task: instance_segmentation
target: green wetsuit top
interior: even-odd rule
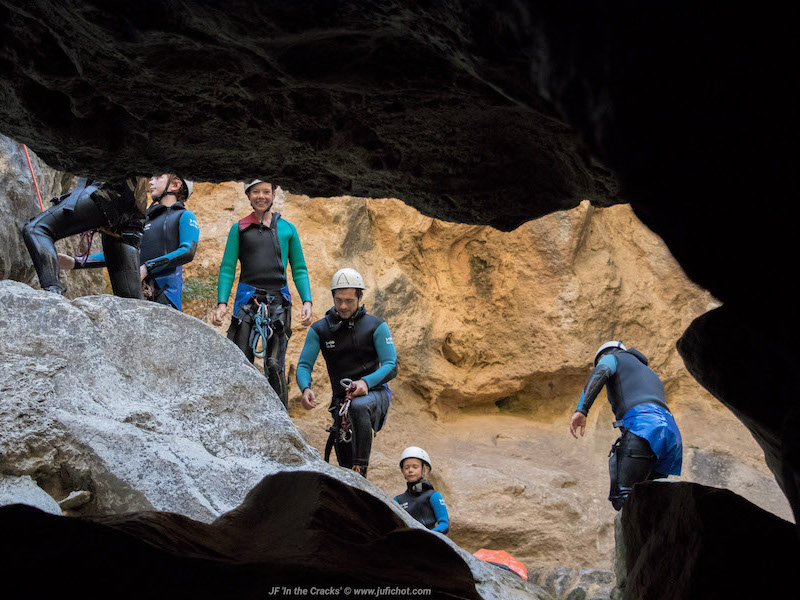
[[[287,263],[291,266],[293,280],[303,303],[311,300],[311,293],[310,282],[298,233],[294,225],[277,215],[276,227],[283,265],[283,274],[285,280]],[[240,234],[245,232],[249,227],[265,227],[256,222],[254,212],[232,226],[229,233],[219,272],[218,283],[218,302],[227,304],[234,281],[237,261],[241,261],[244,269],[246,261],[254,260],[259,261],[259,257],[247,256],[240,256]]]

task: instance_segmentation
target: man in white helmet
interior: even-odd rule
[[[193,260],[199,240],[199,226],[196,216],[183,205],[193,192],[193,182],[174,174],[160,174],[150,178],[148,188],[153,202],[146,212],[139,254],[139,275],[143,283],[145,298],[181,310],[182,306],[183,265]],[[97,268],[106,266],[106,256],[103,252],[78,259],[59,253],[59,265],[65,269]]]
[[[312,319],[311,287],[299,236],[295,227],[273,210],[275,192],[272,182],[256,179],[246,183],[244,189],[254,212],[233,225],[230,229],[219,273],[218,284],[218,306],[212,317],[212,323],[217,326],[222,325],[235,276],[237,261],[242,265],[235,297],[231,323],[227,337],[241,349],[249,361],[253,362],[257,352],[264,361],[265,374],[284,406],[288,408],[288,390],[285,374],[285,359],[288,340],[291,335],[291,310],[292,300],[287,281],[287,266],[291,267],[293,281],[302,300],[301,323],[308,326]],[[262,349],[258,350],[260,340]]]
[[[332,279],[331,288],[334,305],[321,320],[314,323],[308,331],[297,369],[296,380],[303,395],[302,404],[308,411],[317,405],[316,395],[311,388],[313,367],[320,350],[325,359],[333,393],[330,409],[334,418],[325,452],[325,460],[329,459],[331,447],[335,449],[339,465],[355,471],[366,477],[373,435],[383,427],[391,400],[391,393],[386,383],[397,375],[397,359],[392,336],[385,321],[367,313],[361,301],[365,287],[362,276],[352,268],[344,268],[336,272]]]
[[[594,357],[594,368],[584,389],[570,424],[570,433],[576,438],[585,434],[587,413],[603,387],[607,386],[607,395],[616,419],[613,425],[620,428],[622,434],[612,447],[609,460],[610,488],[609,499],[616,510],[621,509],[634,484],[642,481],[663,478],[671,474],[680,475],[682,464],[682,442],[680,433],[666,403],[663,385],[659,378],[648,366],[648,359],[638,350],[626,348],[620,341],[610,341],[600,346]]]

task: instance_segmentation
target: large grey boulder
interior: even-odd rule
[[[325,463],[316,451],[303,440],[268,383],[233,344],[209,326],[192,317],[154,303],[103,295],[70,300],[8,280],[0,283],[0,472],[15,477],[29,476],[58,501],[76,489],[91,492],[91,500],[75,510],[86,519],[138,511],[166,511],[182,516],[176,521],[194,531],[241,506],[248,492],[270,475],[307,472],[321,473],[369,494],[396,523],[393,527],[421,529],[420,525],[378,488],[350,471]],[[546,592],[473,557],[442,535],[421,531],[424,536],[435,536],[468,564],[482,598],[549,598]],[[144,521],[170,524],[177,520],[159,512],[147,512]],[[347,517],[370,528],[371,513]],[[50,527],[31,513],[23,513],[33,526]],[[337,532],[335,521],[313,525]],[[17,512],[3,512],[13,521]],[[345,503],[336,510],[349,511]]]
[[[21,235],[21,227],[41,211],[33,182],[22,144],[0,134],[0,279],[13,279],[38,287],[38,279]],[[28,151],[39,188],[45,210],[51,206],[49,199],[69,191],[74,182],[73,176],[52,169],[39,159],[33,151]],[[75,297],[104,291],[103,270],[93,269],[73,271],[62,273],[62,282],[69,297]],[[73,255],[78,252],[79,235],[57,242],[57,247],[60,251]],[[100,251],[101,247],[98,235],[92,251]]]

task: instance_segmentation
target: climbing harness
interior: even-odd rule
[[[272,336],[274,332],[270,322],[268,306],[271,299],[268,295],[264,302],[260,303],[254,297],[254,300],[258,306],[258,309],[254,315],[254,320],[253,327],[250,338],[250,345],[256,358],[265,358],[267,351],[267,342]],[[262,350],[258,350],[259,341],[262,341]]]
[[[27,146],[23,144],[24,153],[25,153],[30,171],[34,185],[38,200],[40,206],[41,212],[44,212],[43,202],[41,196],[37,180],[34,173],[30,157]]]
[[[328,409],[332,414],[334,421],[332,425],[326,431],[330,434],[326,443],[324,455],[325,461],[329,461],[331,450],[335,444],[349,444],[353,441],[352,422],[349,416],[349,409],[355,389],[353,380],[348,378],[344,378],[340,380],[340,384],[346,391],[344,400],[340,404],[335,403]]]
[[[348,378],[344,378],[340,380],[340,384],[346,391],[345,400],[342,404],[339,410],[340,423],[339,432],[339,439],[344,442],[350,442],[352,438],[352,423],[349,416],[349,408],[353,397],[352,380]]]
[[[80,247],[81,243],[86,242],[86,249],[84,253],[76,257],[76,260],[80,260],[81,267],[85,265],[91,252],[91,248],[94,234],[95,234],[96,230],[90,230],[81,233],[79,242],[78,247]]]

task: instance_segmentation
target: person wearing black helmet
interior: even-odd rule
[[[620,428],[621,435],[612,447],[609,460],[610,488],[609,499],[616,510],[621,509],[634,484],[641,481],[664,478],[671,474],[680,476],[682,465],[682,439],[676,423],[667,406],[662,381],[648,366],[648,359],[636,349],[628,349],[620,341],[610,341],[601,345],[594,356],[594,368],[584,389],[570,423],[570,433],[576,438],[585,434],[587,414],[602,388],[606,386],[608,398],[616,419],[613,425]]]
[[[122,181],[110,182],[80,178],[76,187],[70,193],[52,200],[54,206],[36,216],[23,227],[22,234],[42,288],[57,294],[64,294],[59,278],[60,269],[64,266],[57,253],[55,242],[66,237],[98,229],[102,235],[102,241],[106,256],[109,276],[114,294],[122,297],[143,299],[139,273],[139,247],[142,235],[147,196],[146,190],[147,180],[142,177],[132,177]]]
[[[256,179],[246,183],[244,190],[254,211],[233,225],[230,230],[219,272],[218,285],[218,306],[212,317],[212,324],[221,326],[228,309],[227,305],[235,276],[237,261],[242,265],[231,322],[227,335],[244,353],[252,364],[257,353],[264,361],[264,372],[283,405],[288,409],[288,389],[285,374],[285,359],[288,340],[291,335],[291,295],[287,283],[286,268],[291,265],[292,277],[303,304],[301,312],[301,323],[307,326],[312,322],[312,307],[310,281],[298,233],[295,227],[273,210],[275,191],[272,182]],[[258,350],[260,340],[263,348]]]
[[[144,295],[147,299],[181,310],[183,277],[181,266],[193,260],[199,239],[199,228],[196,216],[183,205],[193,192],[193,182],[172,174],[160,174],[152,177],[149,182],[149,192],[154,202],[146,212],[139,258],[140,268],[139,274],[143,283]],[[85,260],[59,254],[60,266],[67,269],[106,267],[105,252],[88,256]]]
[[[325,450],[325,461],[329,459],[331,448],[335,449],[339,465],[353,470],[366,478],[372,444],[373,432],[377,433],[383,427],[391,402],[391,393],[386,383],[397,375],[397,359],[392,336],[384,319],[367,313],[361,301],[365,287],[362,276],[352,268],[342,268],[334,274],[331,284],[334,305],[321,320],[314,323],[309,330],[298,362],[296,380],[303,395],[302,406],[309,411],[318,405],[315,394],[311,387],[313,366],[321,351],[324,357],[333,392],[329,410],[334,418]]]
[[[430,457],[426,451],[419,447],[413,446],[405,449],[400,458],[400,469],[406,481],[407,491],[393,498],[397,503],[418,521],[430,530],[447,534],[449,530],[449,516],[445,502],[440,492],[436,491],[433,486],[426,478],[432,469]]]

